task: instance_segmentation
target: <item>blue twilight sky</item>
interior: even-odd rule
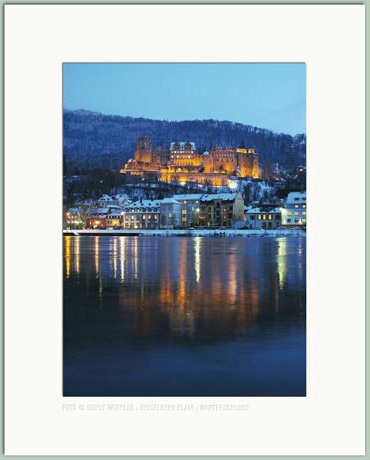
[[[64,64],[63,73],[64,109],[84,109],[106,114],[149,118],[161,120],[185,120],[206,119],[227,120],[294,135],[306,132],[306,64]]]

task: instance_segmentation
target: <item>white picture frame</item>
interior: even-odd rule
[[[364,176],[365,154],[365,5],[5,5],[5,320],[5,454],[10,455],[363,455],[365,447],[365,306],[364,295],[365,257]],[[307,193],[310,216],[307,238],[307,398],[202,398],[171,398],[171,410],[167,398],[62,398],[62,62],[305,62],[307,66]],[[196,410],[183,410],[186,404],[193,404]],[[107,410],[108,404],[118,404],[117,409]],[[200,404],[210,405],[208,410],[200,410]]]

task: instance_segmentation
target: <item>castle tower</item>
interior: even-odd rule
[[[137,149],[135,152],[134,157],[136,161],[143,162],[152,162],[152,146],[151,139],[147,136],[140,136],[138,139],[137,145]]]
[[[240,172],[240,176],[244,177],[248,177],[259,178],[260,174],[259,169],[259,165],[258,154],[256,149],[237,149],[238,161],[238,165]]]

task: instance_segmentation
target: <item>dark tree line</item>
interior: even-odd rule
[[[170,142],[176,139],[194,141],[200,152],[206,151],[215,146],[229,146],[236,148],[242,145],[248,148],[258,148],[261,162],[270,167],[277,162],[285,168],[293,168],[300,165],[305,165],[306,157],[306,138],[304,134],[293,136],[286,134],[280,134],[267,130],[228,121],[206,120],[199,120],[175,122],[126,117],[104,115],[85,111],[71,111],[65,110],[63,120],[63,146],[67,164],[84,169],[100,167],[118,168],[133,156],[138,136],[147,135],[151,137],[154,147],[161,146],[167,149]]]

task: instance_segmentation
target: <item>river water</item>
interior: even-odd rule
[[[306,239],[301,237],[251,237],[247,238],[91,236],[64,236],[64,303],[63,326],[64,356],[63,387],[65,396],[305,396],[306,390]]]

